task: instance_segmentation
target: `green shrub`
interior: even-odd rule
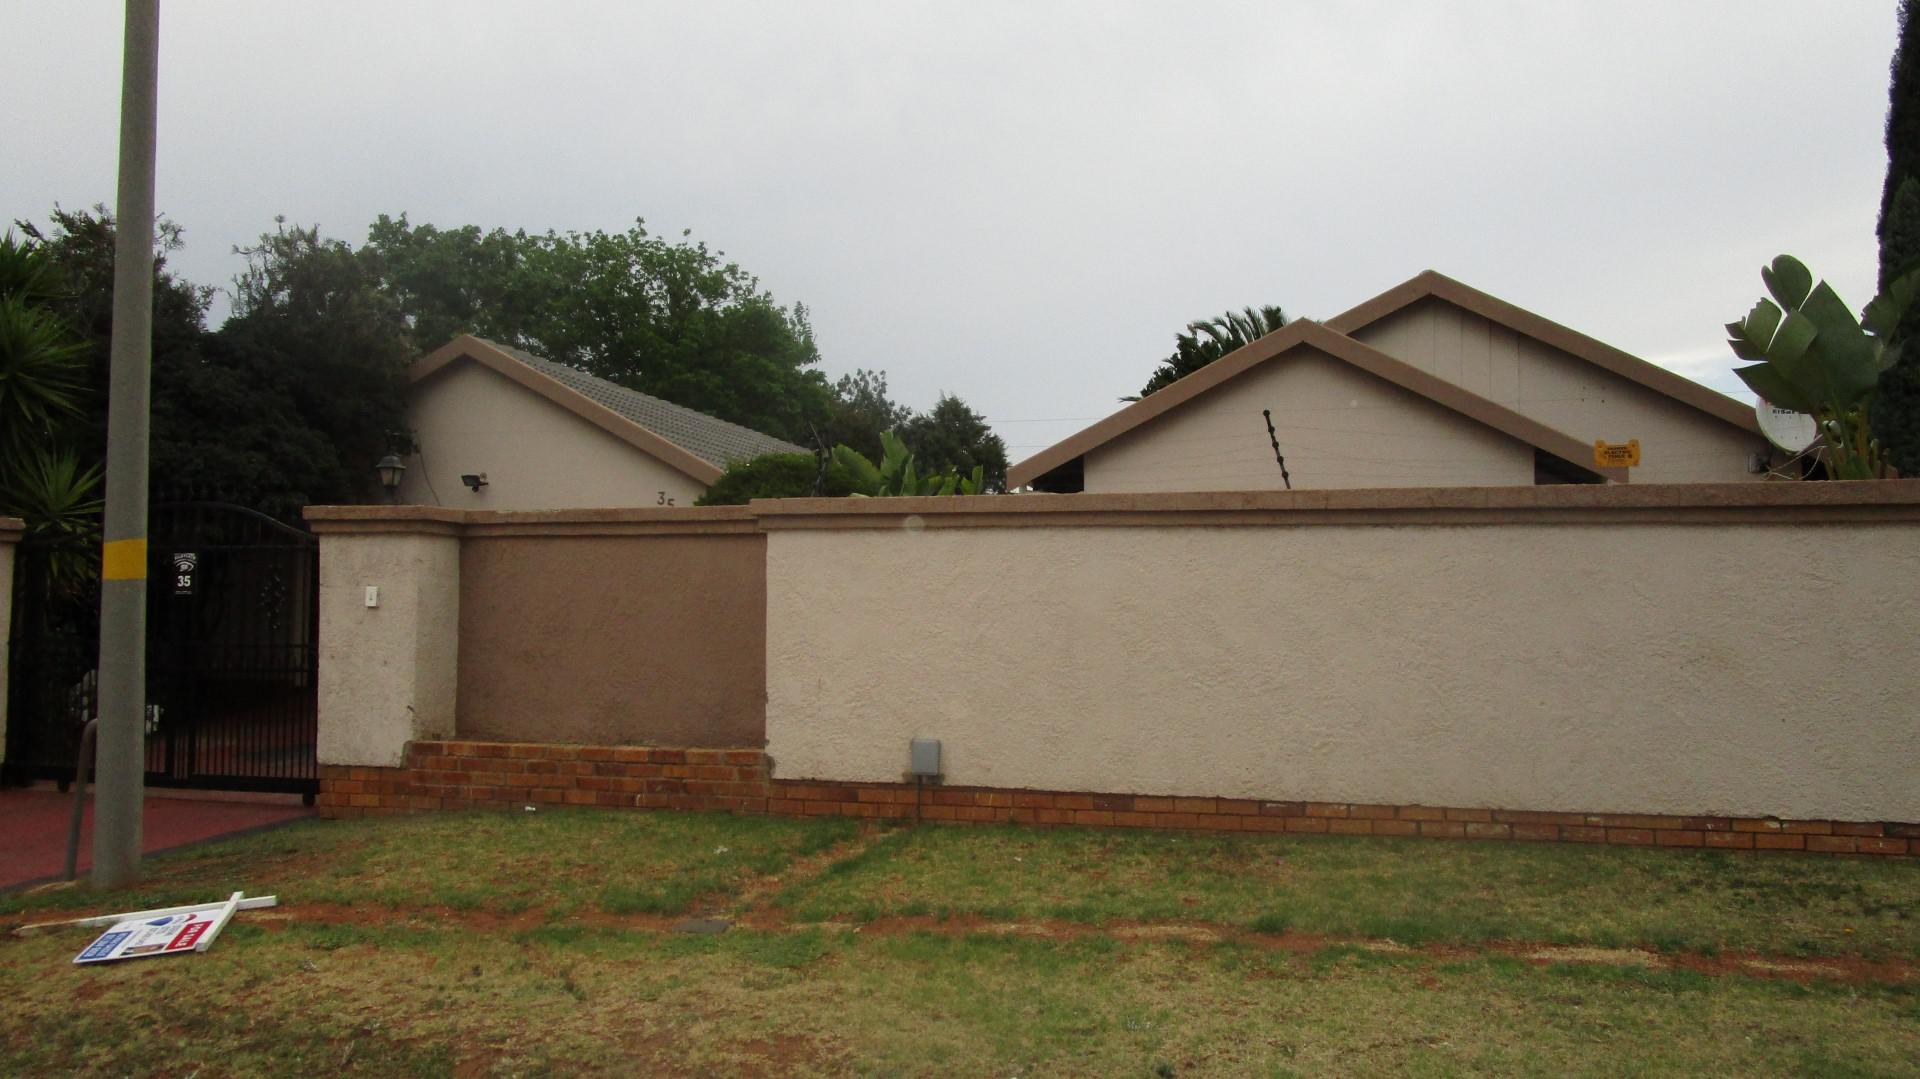
[[[733,463],[695,504],[699,506],[742,505],[756,499],[807,497],[844,497],[852,493],[853,487],[845,468],[837,462],[829,462],[821,491],[816,492],[815,485],[820,478],[819,459],[808,453],[766,454],[746,461]]]

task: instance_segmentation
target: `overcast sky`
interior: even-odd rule
[[[990,417],[1017,461],[1107,414],[1143,383],[1186,321],[1251,304],[1280,303],[1291,316],[1325,318],[1430,267],[1725,391],[1738,390],[1720,329],[1761,295],[1758,267],[1782,250],[1800,256],[1857,310],[1872,295],[1888,69],[1897,29],[1893,1],[1689,3],[1034,3],[869,4],[294,2],[165,0],[162,11],[158,207],[186,230],[175,268],[197,283],[227,283],[240,267],[230,248],[270,229],[276,213],[357,244],[380,212],[443,226],[620,230],[637,217],[670,236],[686,227],[760,278],[779,300],[809,306],[827,373],[884,368],[896,397],[919,408],[952,391]],[[114,200],[121,5],[97,0],[0,0],[0,213],[11,219]]]

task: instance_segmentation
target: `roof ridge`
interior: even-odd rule
[[[1442,301],[1653,391],[1731,425],[1759,435],[1758,421],[1751,406],[1673,371],[1430,268],[1326,320],[1328,328],[1348,336],[1429,298]]]
[[[475,335],[475,339],[482,341],[524,362],[531,359],[535,364],[561,368],[615,392],[634,396],[649,402],[754,436],[779,442],[785,441],[755,429],[673,401],[616,382],[571,364],[549,358],[515,346],[503,344]],[[788,442],[800,451],[805,452],[805,448]]]
[[[1305,346],[1523,443],[1577,462],[1585,442],[1481,395],[1433,375],[1320,322],[1299,318],[1049,447],[1009,469],[1008,486],[1022,486],[1059,467],[1254,368]],[[1600,468],[1592,470],[1611,478],[1626,480],[1626,470]]]
[[[472,334],[463,334],[415,362],[408,375],[414,384],[462,358],[475,362],[564,408],[704,484],[716,481],[729,464],[770,453],[807,452],[805,448],[737,423],[620,384],[566,364]]]

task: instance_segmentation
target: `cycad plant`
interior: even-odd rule
[[[47,581],[53,596],[79,595],[91,584],[96,570],[96,551],[100,536],[99,523],[103,504],[99,495],[101,466],[81,467],[72,452],[56,452],[43,447],[29,450],[20,457],[8,460],[4,477],[0,477],[0,506],[27,522],[29,547],[42,550]]]
[[[10,233],[0,237],[0,465],[17,461],[27,450],[48,445],[60,423],[79,414],[85,379],[83,350],[49,303],[60,296],[58,273],[40,249],[19,242]]]
[[[63,446],[63,425],[80,415],[87,388],[84,351],[52,305],[64,296],[64,279],[42,248],[7,235],[0,237],[0,513],[22,517],[28,526],[28,544],[46,554],[50,587],[57,593],[79,590],[91,581],[100,502],[95,495],[100,479],[99,467],[83,467],[73,449]]]

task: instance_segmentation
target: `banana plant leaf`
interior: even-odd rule
[[[1775,258],[1771,266],[1762,268],[1761,275],[1769,292],[1782,307],[1790,311],[1800,307],[1814,286],[1811,272],[1803,263],[1789,255],[1783,254]]]
[[[832,452],[833,458],[847,473],[851,489],[856,493],[870,496],[880,493],[883,482],[881,472],[863,455],[844,444],[836,446]]]

